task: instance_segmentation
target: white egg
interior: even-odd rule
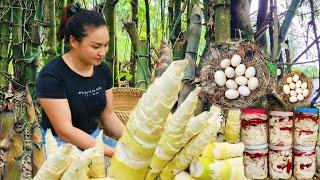
[[[226,76],[224,72],[222,71],[217,71],[214,76],[215,80],[216,83],[220,86],[224,86],[226,82]]]
[[[251,66],[247,68],[245,72],[245,75],[249,80],[252,76],[253,78],[256,74],[256,70],[255,67]]]
[[[289,84],[290,89],[295,89],[295,82],[294,84],[293,82]]]
[[[231,60],[229,59],[223,59],[220,63],[220,67],[224,69],[230,66],[231,62]]]
[[[231,64],[233,67],[237,67],[241,62],[241,57],[240,56],[236,54],[237,55],[234,55],[231,59]]]
[[[227,91],[226,89],[225,95],[227,99],[235,99],[239,97],[239,92],[236,90],[232,89],[228,89]]]
[[[238,84],[233,80],[230,79],[226,81],[226,87],[229,89],[237,89],[238,88]]]
[[[238,89],[238,90],[240,94],[240,95],[245,96],[249,96],[250,94],[250,89],[246,86],[240,86]]]
[[[306,83],[308,82],[303,82],[301,85],[301,89],[307,89],[308,84]]]
[[[299,76],[296,74],[295,74],[292,79],[294,81],[292,82],[297,82],[299,80]]]
[[[287,84],[283,86],[283,92],[288,95],[290,93],[290,89],[289,84],[288,86]]]
[[[243,64],[240,64],[235,68],[235,72],[237,76],[241,76],[245,74],[246,68],[247,67]]]
[[[300,88],[302,84],[302,81],[298,80],[295,85],[297,87],[295,88]]]
[[[247,85],[248,81],[248,79],[244,76],[238,76],[240,77],[236,77],[235,80],[237,84],[241,86],[246,85]]]
[[[289,100],[292,104],[293,103],[297,102],[297,97],[292,96],[292,97],[289,98]]]
[[[297,94],[302,94],[303,90],[300,88],[296,88],[295,90]]]
[[[259,82],[258,78],[254,77],[251,77],[248,81],[248,87],[250,90],[254,90],[258,87],[259,83]]]
[[[297,94],[295,90],[291,90],[290,92],[290,96],[295,97],[297,96]]]
[[[231,67],[227,67],[225,70],[225,73],[226,77],[231,78],[233,78],[235,74],[235,70]]]
[[[302,94],[298,94],[297,97],[298,100],[300,101],[304,100],[304,96]]]
[[[307,97],[309,94],[309,90],[308,89],[304,89],[302,93],[304,97]]]
[[[292,78],[293,77],[288,77],[286,80],[286,81],[289,85],[292,81],[293,83]]]

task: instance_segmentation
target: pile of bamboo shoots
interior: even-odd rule
[[[31,179],[37,172],[45,160],[44,148],[42,144],[42,138],[40,128],[37,117],[35,108],[33,104],[31,96],[28,92],[28,90],[19,92],[14,92],[11,84],[10,83],[0,106],[0,175],[0,179],[8,180]]]
[[[75,179],[80,180],[88,180],[92,179],[99,180],[107,179],[106,174],[105,161],[104,154],[103,131],[101,131],[96,139],[96,146],[88,149],[84,151],[79,150],[78,148],[70,144],[65,144],[58,147],[54,137],[53,136],[50,129],[48,129],[46,135],[46,149],[47,159],[34,178],[34,180],[73,180]]]
[[[117,144],[116,151],[111,161],[110,173],[111,177],[120,180],[150,180],[159,177],[162,179],[173,179],[181,174],[184,170],[188,169],[192,159],[198,157],[204,149],[210,142],[220,128],[222,119],[220,107],[213,106],[210,111],[206,111],[196,116],[194,114],[198,100],[198,95],[201,89],[197,88],[190,93],[186,99],[176,110],[173,114],[170,114],[171,109],[176,102],[181,85],[184,69],[187,64],[187,60],[173,61],[163,74],[153,82],[142,97],[136,107],[132,112],[122,136]]]

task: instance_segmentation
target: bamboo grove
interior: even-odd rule
[[[302,3],[309,4],[311,15],[311,24],[314,29],[315,42],[320,60],[319,39],[316,29],[315,16],[315,9],[319,8],[320,4],[313,0],[302,2],[302,0],[292,0],[280,24],[278,17],[276,0],[259,0],[259,7],[256,28],[251,23],[249,10],[251,1],[247,0],[125,0],[103,0],[99,1],[79,0],[81,4],[85,6],[89,4],[97,11],[104,14],[110,33],[109,50],[105,60],[113,72],[114,87],[122,85],[122,79],[126,79],[131,87],[147,89],[151,82],[162,74],[172,61],[183,59],[188,59],[188,64],[184,73],[178,104],[181,104],[192,90],[198,78],[198,74],[206,60],[209,47],[217,47],[221,44],[246,40],[259,46],[261,51],[266,55],[265,61],[271,73],[276,80],[277,62],[291,61],[282,50],[290,26],[295,13]],[[34,97],[34,83],[39,69],[56,56],[65,52],[68,47],[63,41],[57,41],[56,35],[59,24],[59,16],[62,8],[74,0],[0,0],[0,7],[0,133],[0,179],[6,179],[11,180],[32,178],[45,160],[43,148],[41,142],[41,134],[38,120],[41,115]],[[120,61],[118,53],[121,47],[118,42],[117,33],[117,25],[120,20],[124,30],[130,39],[131,50],[122,49],[131,53],[127,62]],[[126,3],[131,5],[131,12],[121,12],[129,15],[124,19],[118,20],[117,7]],[[158,28],[154,29],[151,9],[156,10],[160,17]],[[205,41],[204,50],[200,53],[199,46],[202,37]],[[280,66],[283,73],[290,70],[290,66]],[[127,64],[126,71],[120,68]],[[271,52],[267,51],[267,46],[271,47]],[[128,72],[125,76],[120,72]],[[267,31],[270,36],[265,36]]]

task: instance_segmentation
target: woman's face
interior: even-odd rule
[[[107,26],[102,26],[98,28],[87,28],[86,32],[87,36],[82,39],[81,41],[76,41],[73,37],[70,41],[71,45],[73,49],[78,55],[79,60],[83,63],[85,64],[92,65],[99,65],[104,59],[108,51],[109,34]]]

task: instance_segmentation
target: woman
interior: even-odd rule
[[[108,49],[109,34],[105,21],[102,15],[94,11],[80,9],[79,4],[73,4],[66,8],[61,18],[61,26],[58,35],[60,39],[64,39],[69,43],[70,49],[68,52],[56,58],[43,67],[37,78],[36,85],[36,93],[42,108],[42,120],[41,124],[43,132],[50,127],[59,144],[67,142],[75,145],[81,149],[85,149],[95,146],[95,138],[98,133],[98,121],[100,120],[105,129],[117,137],[120,137],[124,126],[114,112],[113,103],[113,95],[111,90],[112,84],[112,75],[108,67],[103,61]],[[105,155],[111,157],[114,152],[115,141],[108,138],[104,138],[105,144]]]

